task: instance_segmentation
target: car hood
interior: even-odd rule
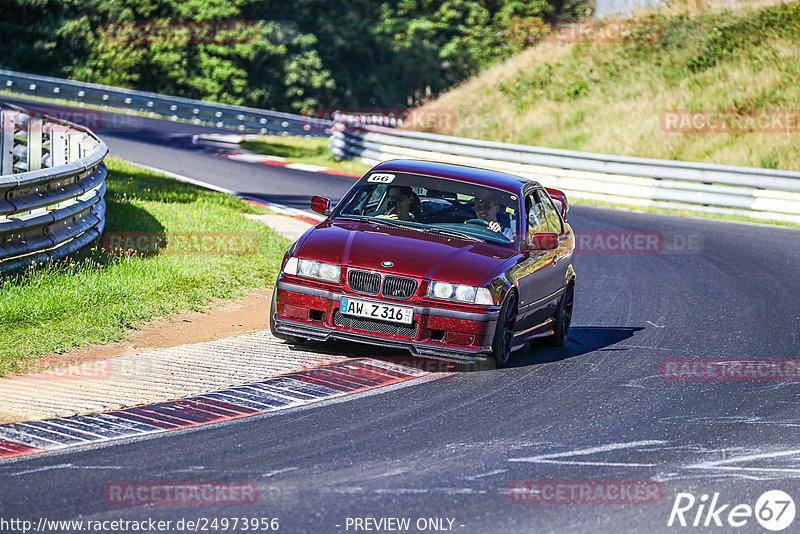
[[[402,274],[414,277],[434,279],[476,285],[486,282],[488,277],[520,253],[514,250],[459,238],[427,233],[414,229],[388,226],[364,222],[326,221],[307,233],[296,248],[295,255],[353,267]],[[386,261],[394,263],[390,268],[381,264]]]

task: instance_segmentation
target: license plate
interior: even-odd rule
[[[413,308],[357,299],[342,298],[340,305],[340,312],[344,314],[381,320],[398,323],[409,324],[413,323]]]

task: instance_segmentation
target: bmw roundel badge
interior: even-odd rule
[[[389,268],[394,266],[394,263],[391,261],[384,261],[380,264],[384,267],[385,267]]]

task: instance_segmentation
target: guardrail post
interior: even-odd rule
[[[0,175],[4,175],[13,174],[14,122],[14,112],[4,110],[0,110]]]
[[[82,134],[74,133],[68,134],[68,144],[67,161],[70,162],[76,161],[82,157],[82,153],[81,140]]]
[[[41,170],[42,166],[42,132],[44,121],[38,117],[32,117],[28,122],[28,148],[27,171]]]
[[[67,163],[67,133],[61,129],[63,128],[56,128],[55,130],[51,130],[51,166],[56,167]]]
[[[13,172],[23,172],[28,171],[28,137],[29,133],[28,128],[28,122],[31,117],[21,112],[14,115],[11,122],[13,141],[12,153],[13,161]]]

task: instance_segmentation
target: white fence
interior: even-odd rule
[[[335,157],[343,159],[360,158],[369,164],[395,159],[426,159],[488,168],[507,172],[535,180],[546,186],[561,189],[571,197],[597,200],[638,207],[652,206],[696,212],[736,215],[766,220],[800,223],[800,172],[598,154],[514,144],[493,142],[375,126],[365,126],[337,120],[332,127],[330,142]]]

